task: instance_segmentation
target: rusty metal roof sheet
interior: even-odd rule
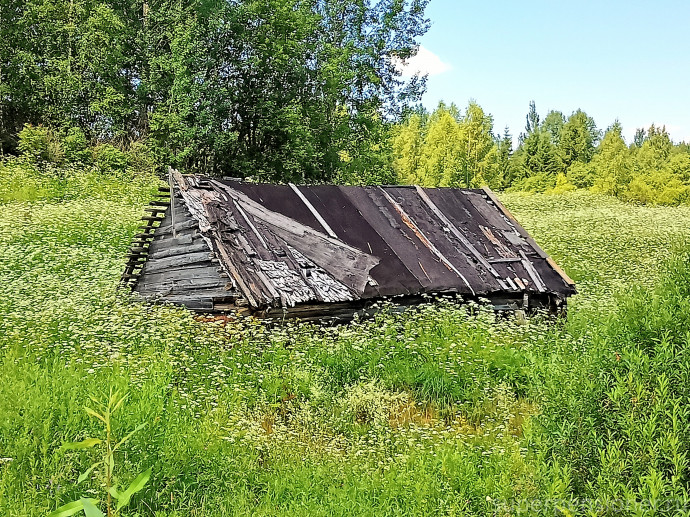
[[[548,294],[564,299],[575,292],[574,284],[532,239],[488,189],[423,188],[416,186],[384,186],[356,187],[325,185],[304,186],[256,184],[175,174],[175,195],[165,228],[169,231],[175,227],[175,204],[180,203],[196,226],[195,230],[229,280],[224,296],[213,295],[199,307],[212,308],[233,299],[257,311],[272,307],[289,308],[306,304],[330,304],[392,296],[412,296],[427,293],[456,293],[476,297],[505,293],[518,296],[525,293]],[[160,282],[161,268],[145,264],[136,290],[161,294],[151,283]],[[184,279],[184,270],[193,264],[196,272],[202,266],[183,259],[169,260],[171,270]],[[155,257],[183,254],[184,244],[180,252],[159,250],[142,260],[151,263]],[[166,293],[174,301],[181,296],[174,282],[167,282]],[[188,299],[194,297],[193,285],[188,282],[182,295]],[[164,231],[154,230],[153,243],[163,236]],[[147,267],[160,275],[154,279],[147,275]],[[169,245],[174,246],[176,241],[168,237]]]

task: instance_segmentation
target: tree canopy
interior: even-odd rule
[[[421,111],[414,112],[392,132],[393,165],[400,181],[428,186],[475,187],[487,185],[493,188],[543,192],[548,191],[557,192],[585,188],[640,202],[674,204],[690,201],[690,146],[684,143],[674,144],[665,129],[653,125],[646,129],[638,129],[629,147],[623,138],[621,125],[616,121],[602,134],[592,117],[579,109],[566,117],[559,111],[550,111],[542,120],[534,102],[530,102],[524,132],[520,134],[517,148],[513,151],[513,141],[507,127],[501,137],[494,134],[492,118],[473,100],[463,112],[454,105],[440,104],[431,114]]]
[[[4,153],[16,151],[18,134],[26,124],[50,126],[63,137],[72,128],[79,128],[90,142],[116,142],[125,146],[135,141],[146,141],[160,161],[204,173],[314,181],[348,176],[355,167],[361,174],[391,171],[389,160],[379,152],[388,142],[387,125],[408,106],[417,102],[424,88],[424,78],[401,79],[400,63],[416,53],[419,37],[429,28],[424,13],[427,0],[197,0],[193,2],[162,0],[0,0],[0,148]]]

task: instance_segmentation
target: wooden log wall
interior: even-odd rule
[[[200,310],[213,310],[215,303],[237,303],[238,293],[234,285],[222,268],[219,261],[200,232],[198,221],[192,217],[181,197],[175,197],[172,210],[166,211],[158,226],[151,232],[152,238],[146,249],[146,261],[138,275],[134,290],[146,298],[158,301],[183,304],[190,308]],[[173,218],[175,223],[175,231],[173,236]]]

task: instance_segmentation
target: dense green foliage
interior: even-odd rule
[[[159,164],[178,166],[192,172],[314,181],[328,179],[385,179],[391,169],[385,153],[379,152],[388,144],[386,119],[396,116],[408,103],[416,101],[424,85],[420,77],[402,81],[398,63],[416,53],[417,39],[429,26],[424,16],[425,0],[202,0],[194,2],[172,2],[168,0],[0,0],[0,152],[15,152],[19,133],[27,124],[48,126],[59,138],[84,138],[93,143],[109,143],[127,149],[134,141],[149,147]]]
[[[392,142],[395,169],[400,181],[431,186],[460,186],[475,187],[487,185],[494,189],[557,193],[578,189],[587,189],[637,202],[675,205],[690,200],[690,148],[686,143],[674,144],[665,129],[652,126],[647,130],[638,130],[635,140],[628,147],[621,135],[621,126],[615,122],[602,136],[593,119],[579,109],[566,118],[561,112],[552,111],[541,121],[534,104],[530,104],[525,131],[520,135],[518,148],[513,153],[512,140],[507,128],[502,136],[494,135],[492,118],[472,101],[463,114],[455,105],[446,106],[442,103],[433,113],[417,112],[411,114],[393,131]]]
[[[633,206],[607,196],[581,192],[552,195],[505,194],[504,201],[537,239],[577,281],[581,292],[571,303],[568,320],[557,325],[533,320],[495,319],[491,311],[475,305],[459,307],[450,300],[430,303],[401,315],[382,313],[373,320],[337,327],[292,324],[271,329],[252,321],[202,322],[181,308],[147,305],[116,289],[130,237],[135,233],[142,207],[159,185],[154,175],[105,176],[95,169],[37,167],[16,161],[0,165],[0,212],[0,344],[0,514],[10,516],[39,516],[81,496],[100,498],[103,492],[96,476],[76,485],[79,475],[99,458],[91,449],[67,451],[61,445],[97,435],[100,425],[83,411],[91,396],[103,401],[111,387],[131,395],[114,416],[112,432],[119,437],[148,421],[119,451],[115,483],[124,487],[151,467],[149,483],[131,499],[129,515],[488,515],[551,515],[579,507],[600,508],[591,515],[631,514],[655,504],[688,507],[688,342],[690,315],[690,257],[681,251],[659,275],[659,265],[688,233],[688,207]]]

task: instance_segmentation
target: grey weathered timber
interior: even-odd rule
[[[172,215],[168,210],[160,227],[155,230],[154,238],[149,247],[147,260],[137,280],[135,290],[151,300],[180,304],[196,310],[213,310],[214,300],[221,300],[225,303],[230,299],[236,299],[239,295],[231,282],[228,290],[229,278],[224,278],[218,270],[218,263],[212,260],[212,252],[208,244],[199,233],[198,224],[178,200],[175,209],[175,221],[177,238],[172,238]]]

